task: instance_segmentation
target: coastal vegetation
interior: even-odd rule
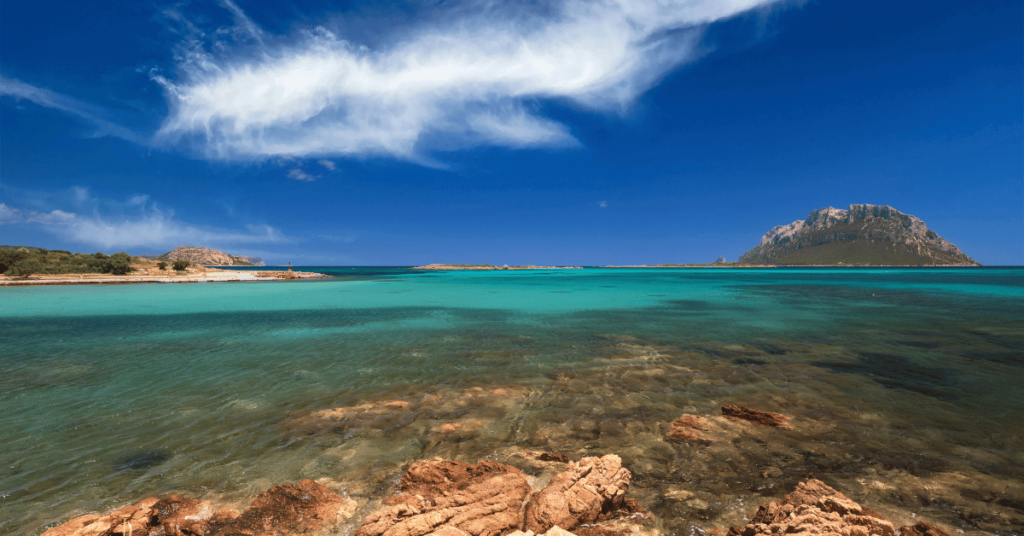
[[[10,276],[26,276],[36,274],[103,274],[124,275],[134,270],[132,264],[139,264],[139,259],[124,252],[120,252],[109,255],[99,252],[93,254],[73,253],[63,250],[48,250],[43,248],[19,246],[0,246],[0,273]]]

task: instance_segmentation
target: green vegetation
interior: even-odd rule
[[[175,260],[172,264],[173,269],[176,271],[182,271],[186,269],[191,263],[186,260]]]
[[[109,256],[99,252],[91,255],[58,250],[18,246],[0,246],[0,273],[10,276],[27,276],[33,274],[67,274],[108,273],[122,276],[133,270],[131,264],[139,259],[121,251]]]
[[[168,263],[163,261],[161,261],[157,263],[157,266],[160,271],[166,270]]]

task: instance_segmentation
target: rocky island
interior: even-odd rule
[[[917,217],[903,213],[889,206],[852,204],[847,211],[830,207],[812,210],[806,220],[799,220],[787,225],[776,226],[765,234],[758,245],[740,257],[740,264],[761,265],[854,265],[921,266],[935,265],[976,266],[981,265],[931,230]]]
[[[195,265],[212,266],[266,266],[260,257],[233,255],[217,250],[202,247],[180,246],[169,252],[152,258],[164,261],[170,261],[185,260]]]

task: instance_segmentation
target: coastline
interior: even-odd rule
[[[120,276],[105,274],[44,274],[34,275],[27,278],[0,276],[0,287],[21,286],[77,285],[120,284],[145,284],[235,282],[259,282],[310,279],[329,278],[330,276],[313,272],[264,271],[261,270],[244,271],[205,269],[180,275],[174,272],[158,275],[134,273]]]

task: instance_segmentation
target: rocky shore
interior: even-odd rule
[[[35,275],[27,277],[11,277],[0,275],[0,286],[35,286],[58,285],[171,283],[247,282],[272,281],[329,278],[330,276],[312,272],[264,271],[248,271],[220,270],[204,268],[200,270],[191,270],[180,274],[170,271],[133,272],[125,275],[90,274]]]
[[[657,520],[633,498],[626,498],[633,477],[618,455],[590,456],[571,462],[564,455],[532,452],[536,459],[557,464],[560,470],[540,489],[533,488],[527,474],[518,468],[486,459],[476,464],[438,458],[414,462],[397,483],[395,493],[385,499],[353,530],[356,536],[654,536],[662,533]],[[358,501],[341,496],[320,483],[307,479],[294,484],[279,484],[258,495],[242,512],[176,494],[161,498],[152,497],[102,515],[90,514],[77,517],[44,532],[43,536],[280,536],[307,534],[350,533],[354,525],[345,525],[361,509]],[[765,536],[777,534],[868,536],[949,536],[944,530],[922,521],[899,529],[872,509],[860,505],[819,480],[813,479],[800,483],[780,501],[762,504],[743,527],[728,527],[728,536]],[[764,413],[750,410],[733,418],[761,423]],[[722,536],[721,527],[695,527],[699,533]]]

